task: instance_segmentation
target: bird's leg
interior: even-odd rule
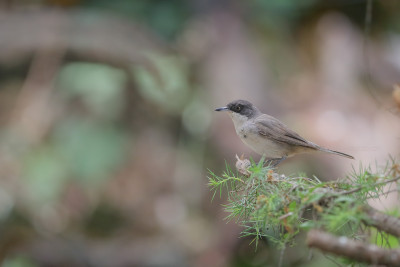
[[[268,161],[268,164],[271,164],[272,167],[275,167],[287,158],[288,157],[284,156],[280,158],[275,158]],[[272,165],[271,163],[274,161],[274,162]]]

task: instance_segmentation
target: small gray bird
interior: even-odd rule
[[[320,151],[334,154],[353,159],[353,156],[340,152],[331,150],[318,146],[318,145],[306,140],[277,119],[271,116],[262,113],[250,102],[243,100],[237,100],[230,103],[225,107],[215,109],[215,111],[228,111],[233,121],[236,132],[243,142],[257,153],[264,156],[268,159],[275,162],[274,167],[288,157],[301,153],[314,152]]]

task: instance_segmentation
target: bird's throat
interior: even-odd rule
[[[248,118],[246,116],[236,113],[232,112],[231,111],[229,115],[230,115],[234,124],[236,130],[240,129],[247,121],[248,123]]]

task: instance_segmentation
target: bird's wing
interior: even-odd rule
[[[315,146],[313,143],[309,142],[295,132],[291,130],[285,125],[277,119],[269,115],[263,114],[255,119],[255,124],[257,125],[258,133],[262,136],[272,139],[278,142],[291,145],[315,148]]]

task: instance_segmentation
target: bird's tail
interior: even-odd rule
[[[318,151],[319,149],[320,151],[329,153],[334,154],[348,158],[353,159],[354,159],[354,157],[350,155],[340,152],[328,149],[322,147],[318,147]]]

